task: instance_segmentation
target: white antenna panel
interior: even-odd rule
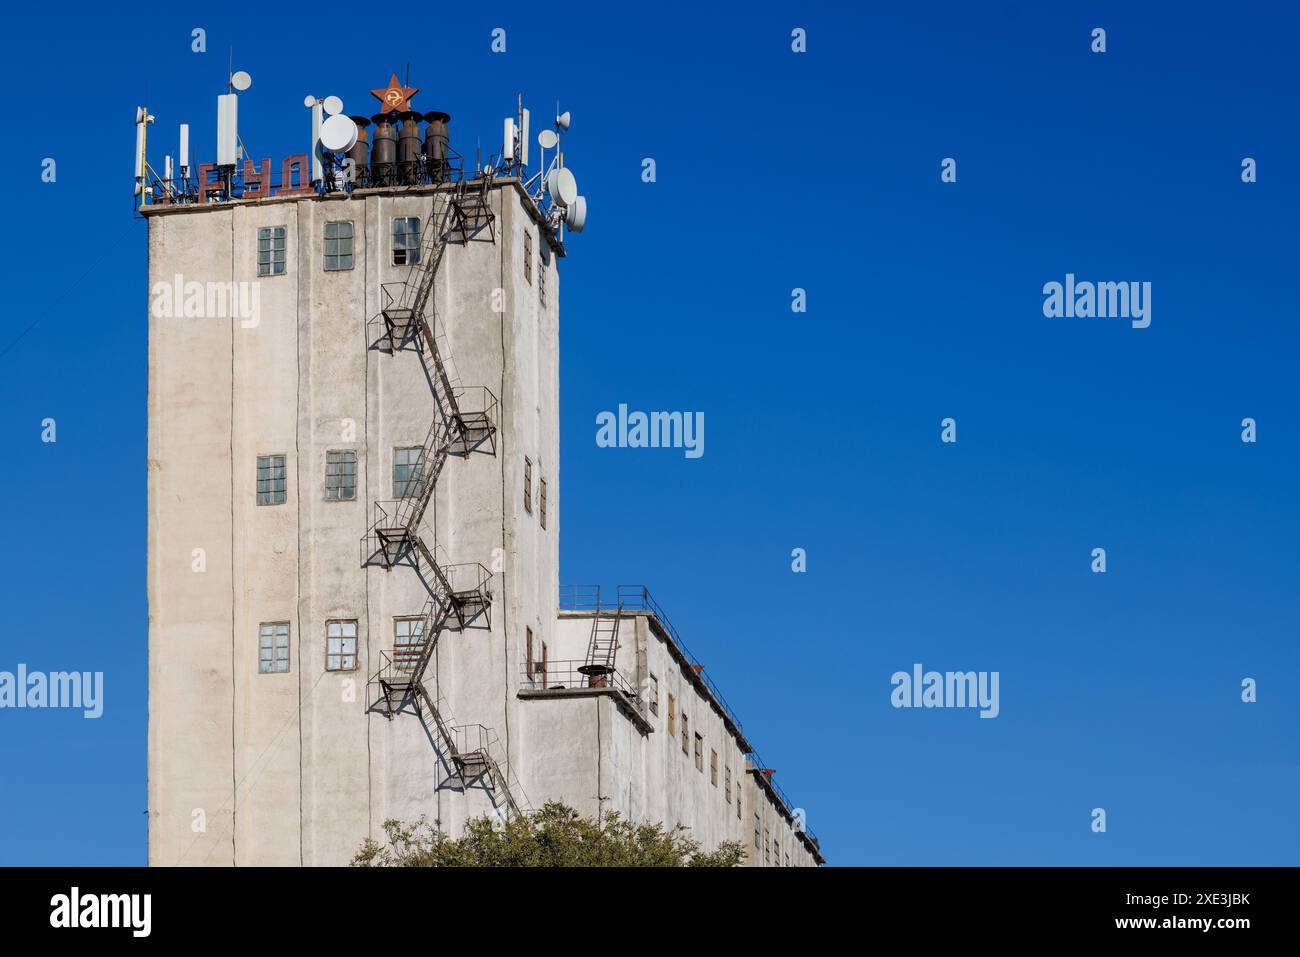
[[[175,179],[174,174],[173,159],[169,154],[164,157],[164,181],[170,183]]]
[[[189,167],[189,128],[188,124],[180,124],[179,131],[179,164],[183,174]]]
[[[528,109],[524,108],[522,111],[522,125],[520,133],[520,152],[519,161],[522,167],[527,167],[529,162],[529,148],[530,144],[529,135],[529,126],[530,118]]]
[[[234,166],[237,161],[237,108],[238,98],[237,94],[231,93],[218,96],[217,162],[219,166]]]
[[[507,117],[504,119],[503,142],[503,158],[507,160],[514,160],[516,157],[516,144],[515,140],[516,130],[514,117]]]
[[[144,176],[145,152],[145,131],[146,127],[142,119],[139,118],[142,111],[138,110],[136,146],[135,155],[135,177],[138,181]]]

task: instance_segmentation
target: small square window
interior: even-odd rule
[[[352,450],[327,452],[325,496],[326,501],[352,501],[356,499],[357,463],[357,453]]]
[[[257,469],[256,488],[258,505],[277,505],[286,503],[286,457],[282,455],[267,455],[257,457]]]
[[[423,450],[420,446],[394,449],[393,466],[393,494],[395,498],[414,497],[419,492],[422,474],[422,458]]]
[[[283,275],[286,270],[286,227],[279,226],[258,229],[257,264],[257,273],[258,277]]]
[[[348,671],[355,670],[357,666],[357,620],[338,620],[326,622],[326,671]]]
[[[325,224],[324,237],[324,270],[329,271],[351,270],[354,264],[353,245],[353,222],[329,222]]]
[[[276,622],[274,623],[262,623],[259,627],[259,673],[287,673],[289,669],[289,630],[290,626],[288,622]]]
[[[420,219],[416,217],[404,217],[393,219],[392,258],[393,265],[414,265],[420,263]]]

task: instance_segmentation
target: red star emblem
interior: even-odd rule
[[[382,89],[375,89],[370,91],[382,104],[381,113],[384,114],[395,111],[406,111],[410,109],[409,100],[418,92],[418,88],[407,88],[400,83],[394,71],[387,87]]]

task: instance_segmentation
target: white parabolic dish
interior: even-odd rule
[[[340,153],[349,151],[358,139],[358,132],[356,124],[350,117],[342,115],[333,115],[324,121],[320,129],[320,141],[323,148],[331,152]]]
[[[576,200],[578,194],[576,180],[569,169],[562,167],[552,171],[548,178],[548,191],[553,202],[562,207],[567,207]]]

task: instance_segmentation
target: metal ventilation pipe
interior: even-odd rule
[[[422,118],[421,114],[409,111],[399,114],[400,126],[397,143],[397,160],[400,179],[403,184],[414,184],[419,182],[419,159],[421,152],[419,124]]]
[[[347,154],[352,161],[356,178],[354,185],[369,185],[369,162],[370,148],[368,132],[366,128],[370,122],[367,118],[360,116],[351,116],[357,127],[357,140]]]
[[[393,124],[394,116],[390,114],[380,114],[370,117],[375,124],[375,129],[372,142],[370,170],[372,185],[390,185],[395,181],[396,173],[398,130]]]
[[[425,115],[426,125],[424,150],[428,167],[434,183],[444,182],[450,178],[449,159],[449,133],[448,128],[451,118],[448,114],[434,111]]]

